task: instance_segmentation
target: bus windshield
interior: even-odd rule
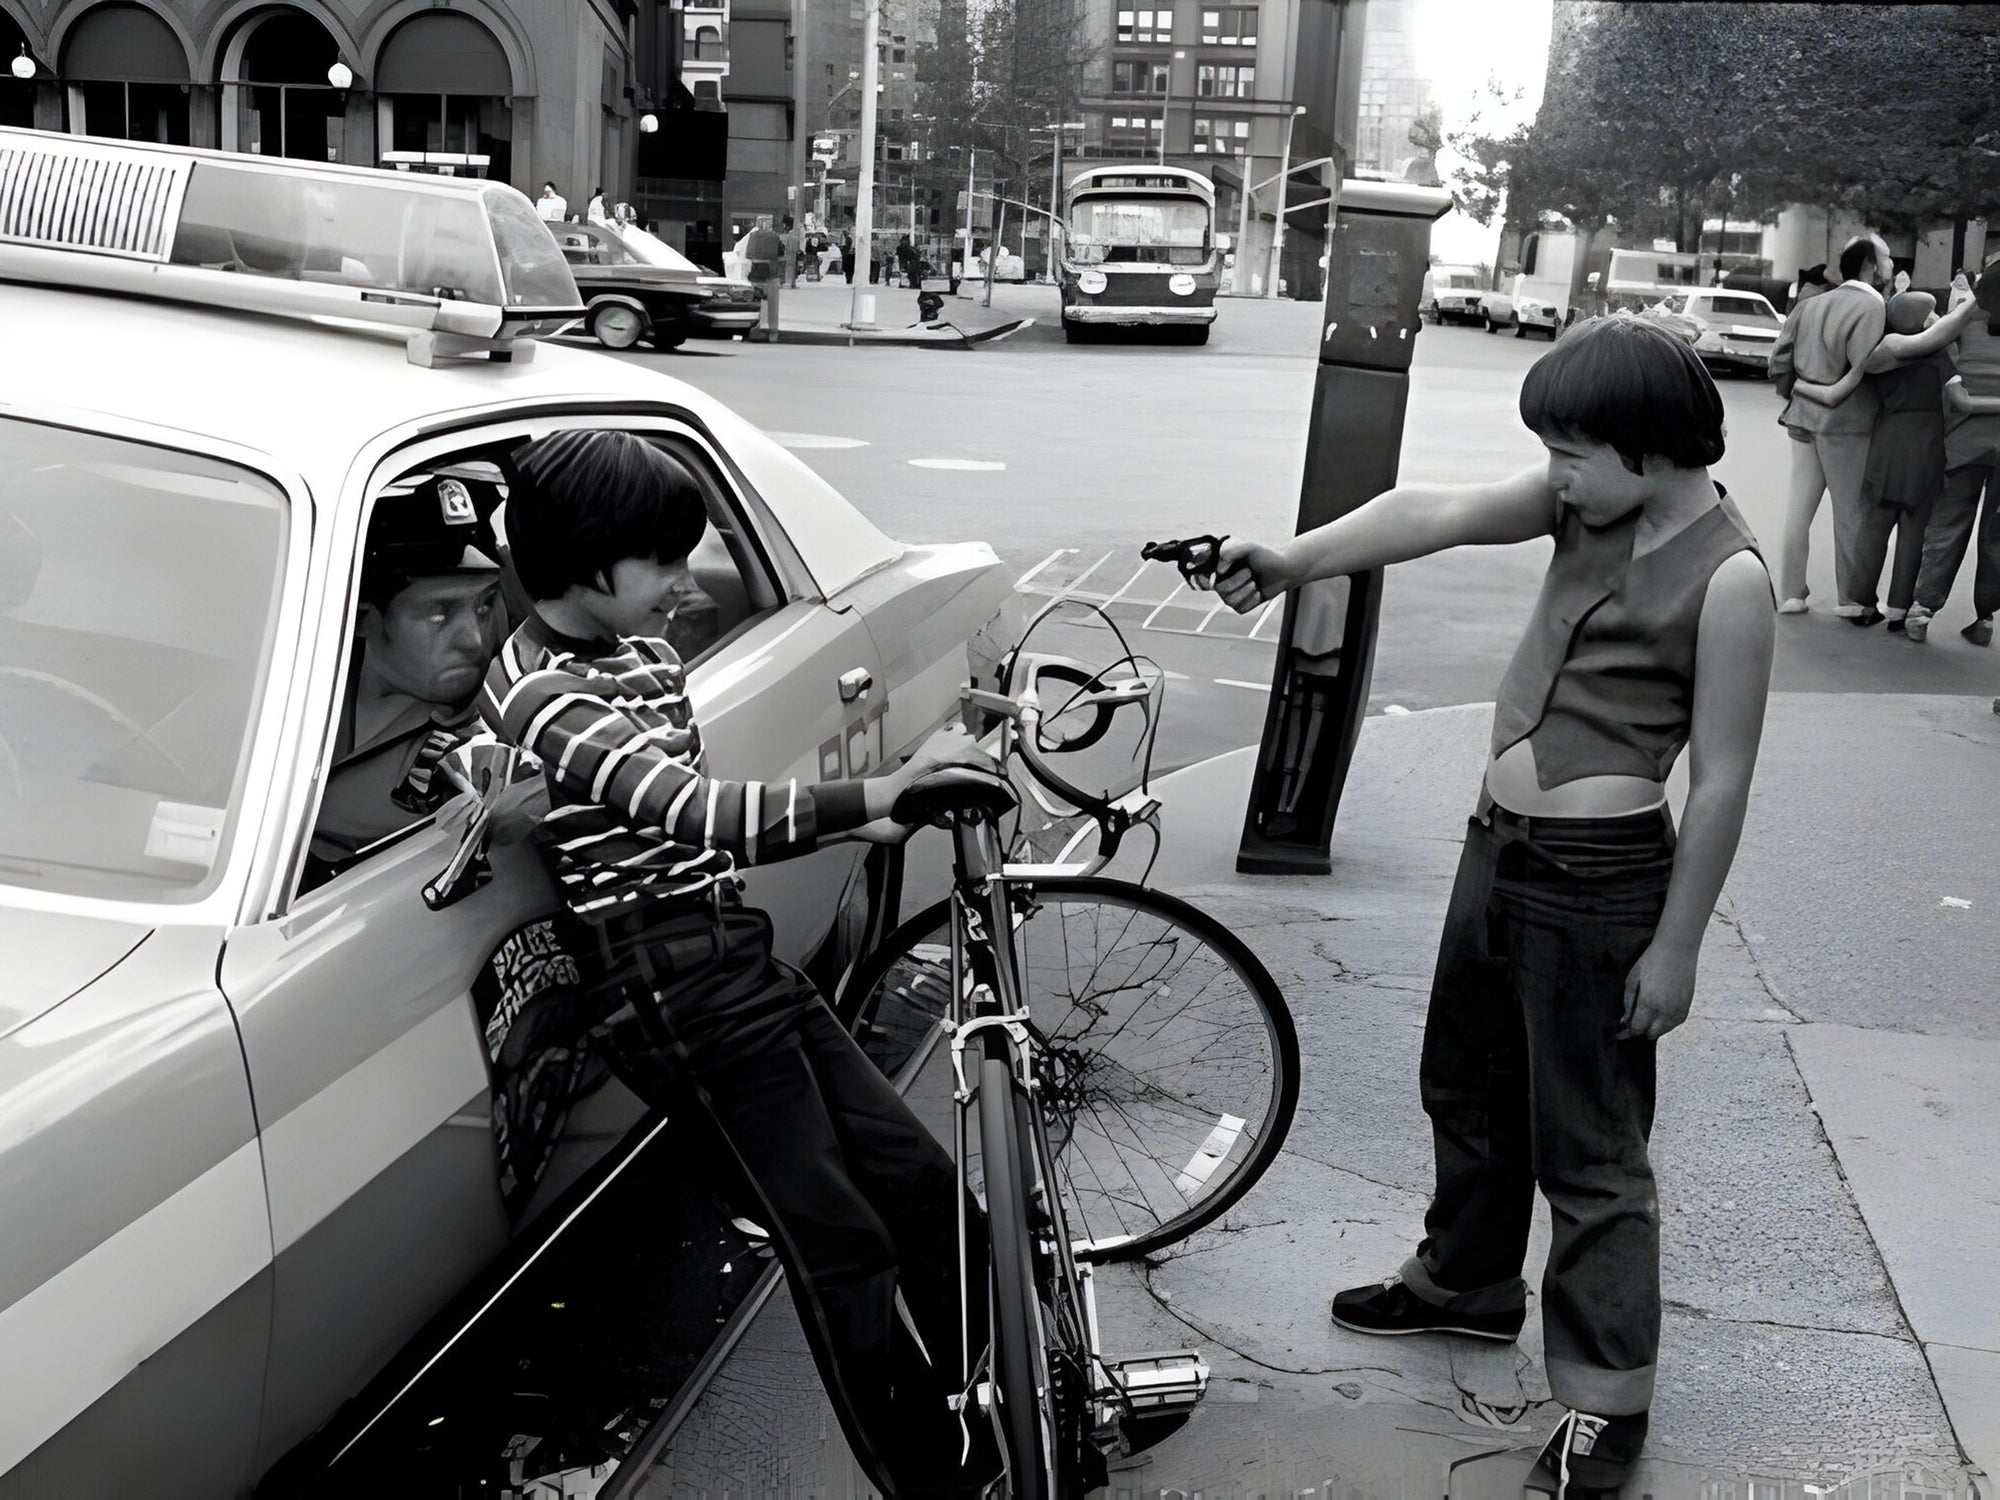
[[[1069,258],[1088,264],[1125,261],[1196,265],[1206,262],[1210,253],[1210,210],[1202,202],[1185,200],[1127,200],[1105,198],[1080,200],[1072,208],[1069,230]]]

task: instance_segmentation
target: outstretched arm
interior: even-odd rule
[[[1653,938],[1626,980],[1623,1038],[1657,1039],[1684,1021],[1690,1009],[1702,939],[1739,843],[1764,720],[1775,634],[1772,592],[1767,572],[1755,555],[1744,551],[1726,560],[1711,578],[1700,617],[1690,743],[1690,783],[1663,912]]]
[[[1975,314],[1983,315],[1975,302],[1965,302],[1916,334],[1887,334],[1869,357],[1867,371],[1879,373],[1945,348],[1954,343]]]
[[[1536,464],[1496,483],[1446,485],[1426,484],[1398,485],[1342,517],[1275,547],[1239,540],[1224,542],[1214,588],[1232,608],[1241,613],[1287,590],[1316,579],[1356,573],[1467,544],[1498,544],[1522,541],[1551,533],[1558,519],[1557,497],[1547,482],[1547,464]]]
[[[1954,410],[1975,415],[2000,414],[2000,397],[1979,397],[1971,395],[1965,386],[1962,377],[1955,376],[1947,382],[1944,392],[1946,405]]]

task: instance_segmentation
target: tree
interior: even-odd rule
[[[1694,248],[1709,215],[1761,218],[1794,201],[1850,209],[1886,228],[1903,229],[1979,214],[2000,186],[1987,138],[2000,139],[2000,5],[1914,6],[1893,9],[1793,4],[1630,4],[1596,0],[1558,0],[1543,103],[1531,127],[1508,135],[1453,138],[1464,167],[1456,184],[1468,211],[1488,218],[1501,195],[1516,223],[1559,212],[1586,233],[1614,221],[1623,232]]]

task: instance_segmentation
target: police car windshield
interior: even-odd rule
[[[269,481],[225,463],[123,440],[0,418],[0,885],[121,900],[180,903],[201,898],[219,877],[239,804],[244,768],[273,638],[287,520],[284,497]]]

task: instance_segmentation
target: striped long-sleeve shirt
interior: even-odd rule
[[[819,837],[859,826],[866,818],[861,782],[729,781],[707,774],[701,734],[686,695],[683,665],[665,640],[628,637],[611,646],[563,637],[532,616],[505,644],[489,669],[479,702],[481,716],[496,735],[538,759],[549,784],[552,809],[536,832],[575,911],[584,912],[633,899],[696,895],[707,890],[736,869],[811,851]]]

